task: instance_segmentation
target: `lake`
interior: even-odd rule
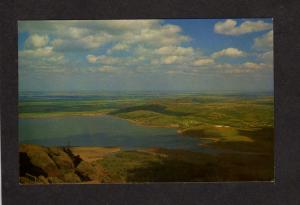
[[[156,147],[174,149],[183,149],[203,151],[208,148],[200,148],[199,146],[200,140],[178,134],[175,128],[161,128],[141,126],[130,122],[126,120],[106,115],[100,116],[71,116],[52,118],[22,119],[19,120],[19,144],[37,144],[47,146],[110,146],[119,147],[123,149],[132,149]]]

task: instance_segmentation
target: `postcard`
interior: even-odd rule
[[[274,106],[273,49],[273,20],[269,18],[254,19],[160,19],[138,20],[52,20],[18,21],[19,123],[19,184],[114,183],[188,182],[274,181]]]

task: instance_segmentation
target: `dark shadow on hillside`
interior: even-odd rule
[[[260,129],[254,130],[238,130],[239,134],[239,135],[244,136],[251,138],[254,142],[234,141],[220,141],[214,142],[209,144],[209,146],[216,148],[226,149],[235,151],[248,152],[262,153],[273,154],[274,152],[274,128],[272,127],[261,127]],[[201,139],[202,138],[208,138],[212,136],[208,134],[206,134],[204,129],[192,129],[182,132],[183,135]],[[221,133],[214,133],[214,137],[221,137]]]
[[[133,169],[128,171],[127,181],[132,182],[180,182],[203,181],[213,181],[212,176],[216,176],[216,174],[218,167],[208,163],[202,166],[196,166],[192,163],[190,163],[174,159],[168,159],[161,162],[150,162],[144,167]]]
[[[32,164],[30,159],[26,153],[22,152],[19,153],[20,161],[20,166],[19,168],[20,172],[20,176],[25,176],[26,174],[27,173],[35,176],[39,176],[41,175],[47,177],[48,175],[44,170],[39,167],[35,166]]]
[[[201,154],[197,156],[197,154],[190,154],[186,152],[181,152],[182,157],[176,158],[173,153],[172,153],[160,161],[153,161],[145,163],[143,167],[139,167],[134,169],[128,170],[127,181],[130,182],[195,182],[200,181],[204,182],[231,181],[269,181],[273,180],[273,161],[271,156],[262,156],[244,155],[236,156],[227,154],[227,155],[216,157]],[[191,160],[191,156],[197,158],[197,160]]]
[[[253,140],[254,141],[250,143],[246,142],[233,141],[231,142],[224,142],[220,141],[215,143],[211,145],[217,148],[234,150],[244,152],[253,152],[257,153],[274,155],[274,128],[265,127],[261,128],[261,129],[253,131],[239,130],[239,134],[243,136],[247,136]]]
[[[255,131],[239,130],[240,135],[244,135],[253,138],[255,140],[256,140],[273,141],[274,137],[274,128],[272,127],[263,127],[260,129]]]
[[[118,114],[130,112],[143,110],[146,111],[150,111],[159,113],[168,115],[177,116],[185,116],[190,114],[191,113],[179,112],[174,111],[166,110],[167,107],[162,105],[152,104],[150,105],[145,105],[129,107],[120,109],[116,111],[111,112],[110,114],[115,115],[113,114]]]

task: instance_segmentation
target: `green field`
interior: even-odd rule
[[[171,97],[147,99],[139,98],[135,99],[129,98],[97,100],[82,99],[70,100],[41,100],[21,101],[19,104],[19,111],[20,117],[31,117],[59,115],[90,114],[98,114],[102,113],[109,114],[132,120],[145,125],[158,126],[174,126],[183,129],[194,127],[203,127],[211,125],[219,125],[250,129],[258,127],[273,127],[273,97],[269,96],[259,97],[227,96],[204,96],[200,97],[196,96],[184,97],[179,96],[177,97]]]

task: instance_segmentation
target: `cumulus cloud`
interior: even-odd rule
[[[112,51],[118,49],[116,50],[124,49],[125,44],[128,45],[133,45],[142,44],[148,47],[155,47],[179,45],[183,42],[187,42],[191,39],[187,36],[182,34],[180,26],[169,24],[163,24],[163,21],[157,20],[113,20],[91,21],[87,20],[75,21],[46,21],[42,22],[30,21],[21,21],[19,24],[19,30],[22,32],[28,32],[34,35],[42,36],[46,34],[54,37],[51,43],[55,50],[65,51],[84,50],[91,50],[99,48],[109,43],[116,44]],[[119,47],[123,44],[123,48]]]
[[[225,35],[234,35],[232,36],[240,35],[253,32],[261,31],[265,30],[272,29],[272,24],[269,23],[265,23],[265,22],[261,20],[255,21],[245,21],[239,25],[237,25],[237,21],[236,20],[228,19],[226,20],[221,22],[217,22],[214,26],[214,31],[217,33]]]
[[[19,70],[22,72],[28,71],[35,72],[45,72],[58,73],[64,70],[64,66],[65,60],[64,55],[61,53],[54,52],[52,47],[44,47],[42,48],[41,48],[19,51],[19,62],[18,60],[19,66]]]
[[[31,70],[33,72],[44,72],[59,73],[63,72],[64,68],[63,63],[64,65],[65,59],[64,54],[60,52],[56,52],[50,42],[48,35],[31,34],[24,42],[24,49],[18,51],[19,59],[19,68],[21,72],[26,72]]]
[[[267,33],[260,37],[258,37],[254,39],[254,43],[253,47],[259,50],[268,50],[273,48],[273,30],[272,30],[268,32]]]
[[[186,42],[190,40],[190,38],[180,33],[181,32],[181,28],[179,26],[166,24],[168,25],[162,25],[158,24],[157,26],[150,28],[140,28],[140,30],[132,30],[124,32],[123,33],[122,35],[116,37],[116,40],[123,42],[126,42],[127,44],[131,44],[135,45],[140,44],[144,45],[148,47],[154,48],[162,46],[174,46],[179,45],[184,42]]]
[[[263,52],[265,53],[258,54],[258,59],[259,59],[263,62],[269,64],[273,64],[273,51],[271,50],[272,51]]]
[[[262,69],[266,67],[266,64],[262,63],[247,62],[246,62],[242,64],[243,67],[247,69],[254,69],[254,70],[258,69]]]
[[[118,68],[106,65],[99,67],[91,67],[86,70],[87,72],[91,72],[93,73],[97,72],[110,74],[115,73],[117,73],[118,69]]]
[[[113,71],[113,67],[109,66],[102,66],[104,67],[100,67],[99,70],[99,71],[104,72],[112,72]]]
[[[92,55],[87,55],[86,58],[89,63],[96,63],[98,58],[96,56]]]
[[[25,43],[25,47],[28,48],[39,48],[43,47],[47,45],[49,41],[49,39],[47,35],[42,35],[32,34],[34,35],[30,35],[26,40]]]
[[[193,65],[196,66],[200,66],[209,65],[214,63],[214,59],[210,58],[205,58],[201,59],[198,59],[193,62]]]
[[[49,43],[54,47],[54,49],[58,51],[69,52],[89,50],[99,48],[112,41],[112,36],[108,34],[104,33],[100,33],[102,34],[93,35],[89,35],[76,38],[67,38],[63,39],[61,38],[55,39]]]
[[[98,63],[106,65],[115,65],[122,64],[124,62],[124,58],[115,57],[103,55],[100,56],[88,55],[87,54],[86,58],[89,63]]]
[[[171,46],[164,46],[159,48],[154,51],[156,54],[163,55],[167,55],[180,56],[193,55],[194,51],[195,50],[191,47],[186,47],[188,48],[177,46],[179,47]]]
[[[53,47],[43,47],[45,48],[41,48],[26,50],[22,51],[18,54],[21,56],[28,57],[47,57],[53,55],[54,51],[53,53]]]
[[[162,59],[162,64],[168,64],[166,65],[171,64],[178,63],[183,60],[182,57],[178,56],[167,56],[167,57]]]
[[[197,55],[192,47],[170,46],[165,46],[157,48],[151,48],[143,46],[138,46],[133,50],[133,55],[126,57],[113,57],[112,53],[114,49],[109,49],[106,55],[97,56],[93,55],[87,55],[86,58],[89,63],[97,63],[111,65],[121,64],[127,66],[136,65],[140,63],[145,64],[157,65],[161,65],[182,64],[187,63]],[[123,45],[121,44],[115,46],[121,47],[117,49],[123,50]]]
[[[108,49],[108,51],[106,52],[111,53],[115,51],[127,51],[129,49],[129,45],[125,43],[119,43],[115,44],[112,48]]]
[[[234,48],[226,48],[210,54],[203,54],[202,49],[194,46],[190,41],[191,38],[186,35],[179,26],[165,23],[164,21],[156,20],[110,20],[106,21],[53,21],[21,23],[20,28],[20,32],[25,31],[29,33],[29,37],[25,40],[25,47],[19,51],[19,59],[20,67],[33,68],[37,70],[61,72],[65,70],[71,71],[108,73],[113,74],[124,72],[125,73],[131,73],[145,72],[149,73],[160,72],[166,74],[181,74],[208,73],[212,74],[219,73],[236,73],[259,72],[265,68],[269,68],[272,64],[270,60],[273,53],[268,53],[265,49],[259,54],[254,54],[257,59],[245,60],[245,63],[238,64],[220,63],[220,57],[228,57],[232,58],[245,57],[251,55],[244,51]],[[225,24],[233,25],[236,34],[246,32],[240,30],[254,31],[250,24],[245,22],[239,26],[235,23],[227,20]],[[256,47],[264,44],[262,39],[257,39]],[[248,25],[248,30],[244,28]]]
[[[252,73],[262,71],[266,71],[271,69],[268,68],[272,68],[272,65],[264,63],[252,62],[253,61],[249,61],[242,63],[238,64],[220,63],[215,65],[214,67],[218,69],[221,73],[234,74]]]
[[[36,60],[36,58],[40,58],[41,59],[43,58],[47,58],[48,61],[52,59],[53,61],[56,60],[58,61],[63,59],[64,57],[64,55],[62,53],[54,52],[52,47],[47,46],[47,47],[40,48],[34,49],[29,49],[21,51],[19,51],[19,56],[22,58],[27,58],[27,59],[31,58]]]
[[[228,48],[224,49],[220,51],[216,52],[211,55],[213,58],[217,58],[225,56],[230,57],[242,57],[246,55],[246,53],[238,49],[234,48]]]

